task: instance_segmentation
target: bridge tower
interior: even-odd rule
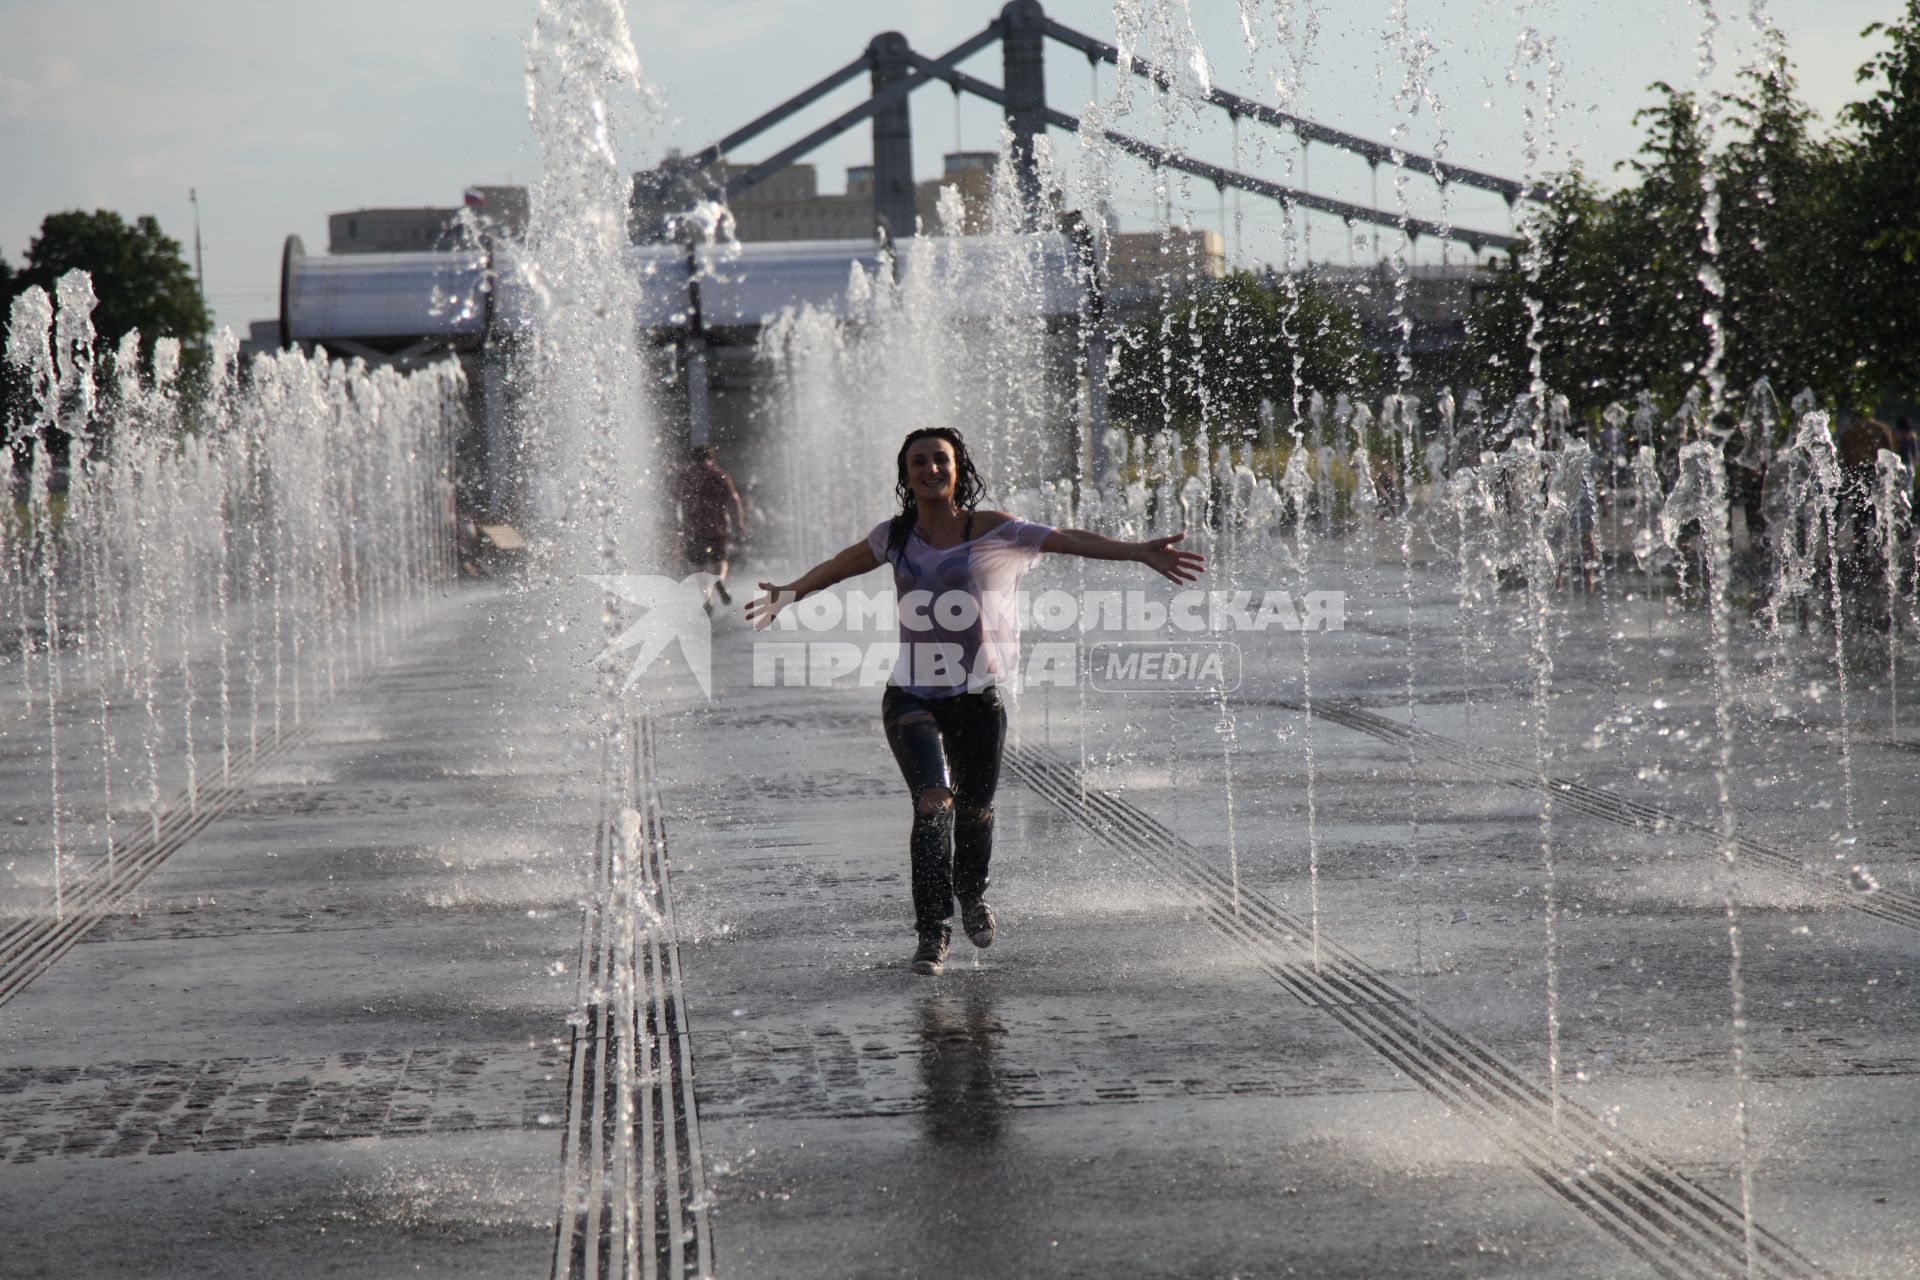
[[[1041,193],[1034,158],[1034,138],[1044,136],[1048,127],[1044,66],[1044,47],[1047,19],[1039,0],[1010,0],[1001,13],[1005,115],[1012,138],[1013,160],[1023,206],[1030,221],[1038,215]]]
[[[874,219],[877,227],[891,240],[914,235],[916,218],[909,97],[904,93],[874,114],[872,127]],[[911,48],[905,36],[897,32],[885,32],[873,38],[868,47],[872,91],[875,97],[910,74]]]

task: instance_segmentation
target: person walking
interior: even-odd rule
[[[690,567],[717,575],[705,604],[710,614],[713,594],[723,603],[732,603],[726,584],[730,566],[730,532],[744,537],[747,523],[741,497],[730,476],[718,466],[713,446],[703,444],[693,447],[689,463],[678,479],[681,548]]]
[[[1184,534],[1133,542],[1075,529],[1056,529],[999,511],[977,509],[984,487],[959,430],[927,426],[908,433],[895,460],[899,512],[875,526],[869,535],[786,584],[759,583],[763,595],[745,605],[747,618],[765,628],[784,606],[886,563],[892,567],[899,602],[900,650],[881,704],[881,723],[914,805],[909,849],[916,948],[909,965],[915,974],[938,976],[945,968],[956,900],[964,932],[977,948],[993,944],[996,920],[986,899],[992,850],[993,810],[1007,723],[1001,683],[1018,673],[1019,643],[1015,586],[1043,552],[1143,564],[1176,583],[1193,582],[1204,569],[1203,557],[1177,547]]]

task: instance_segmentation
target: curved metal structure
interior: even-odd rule
[[[757,328],[785,309],[805,306],[845,316],[850,274],[890,272],[904,284],[922,272],[945,271],[937,297],[951,316],[985,316],[1003,309],[1005,303],[993,291],[994,272],[968,268],[1019,253],[1033,279],[1043,282],[1042,309],[1046,315],[1075,315],[1085,303],[1087,286],[1078,246],[1065,234],[1049,233],[1017,237],[917,237],[897,254],[878,241],[804,241],[700,247],[692,257],[683,245],[631,245],[624,255],[624,267],[642,284],[634,321],[640,332]],[[529,330],[537,305],[514,250],[507,245],[439,253],[308,255],[297,236],[289,237],[282,257],[281,330],[287,345],[324,346],[344,355],[413,359],[447,351],[468,351]],[[698,284],[697,315],[692,290]]]
[[[282,342],[288,345],[324,345],[342,354],[406,361],[482,345],[492,325],[491,253],[488,249],[372,254],[308,255],[299,236],[289,236],[283,249],[280,308]]]

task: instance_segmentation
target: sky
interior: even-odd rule
[[[527,113],[525,44],[541,0],[331,0],[326,6],[226,0],[0,0],[0,254],[17,266],[45,214],[78,207],[151,215],[192,254],[197,190],[207,292],[218,321],[237,330],[275,313],[281,245],[290,233],[323,251],[327,213],[374,206],[457,205],[467,185],[538,181],[539,159]],[[1641,142],[1633,113],[1651,102],[1650,82],[1723,86],[1756,56],[1756,17],[1781,29],[1804,97],[1826,122],[1861,93],[1853,74],[1881,44],[1859,33],[1904,9],[1891,0],[1194,0],[1050,0],[1050,17],[1109,41],[1121,20],[1169,23],[1187,59],[1198,48],[1212,83],[1356,134],[1402,145],[1517,178],[1560,170],[1573,160],[1606,181]],[[856,57],[876,32],[900,30],[918,51],[936,57],[986,25],[999,6],[967,0],[632,0],[624,5],[648,89],[626,101],[619,153],[632,169],[651,165],[670,147],[694,151]],[[1270,200],[1219,198],[1209,183],[1171,192],[1176,217],[1223,232],[1229,252],[1250,263],[1283,256],[1285,217]],[[998,109],[932,85],[912,98],[916,177],[937,175],[943,151],[996,145]],[[1143,85],[1115,126],[1138,134],[1165,129],[1180,148],[1224,164],[1233,157],[1235,133],[1218,111],[1151,113]],[[1115,71],[1050,44],[1047,65],[1049,103],[1071,114],[1115,96]],[[1302,182],[1298,146],[1262,125],[1239,126],[1239,167],[1280,182]],[[1363,162],[1314,147],[1304,184],[1321,193],[1371,203],[1374,178]],[[1125,231],[1151,226],[1160,200],[1148,171],[1131,166],[1113,188],[1112,211]],[[865,98],[866,91],[850,85],[735,157],[757,160]],[[1379,203],[1432,217],[1443,211],[1434,183],[1380,171]],[[825,191],[841,189],[845,166],[867,162],[870,135],[864,125],[814,153]],[[1459,191],[1444,209],[1453,223],[1504,232],[1509,214],[1497,196]],[[1352,245],[1340,224],[1317,217],[1308,232],[1316,258],[1366,260],[1373,241]],[[963,65],[982,80],[1001,82],[997,47]],[[1069,171],[1079,162],[1079,142],[1057,132],[1052,143]],[[1424,92],[1403,93],[1410,61],[1421,68]],[[1712,68],[1702,80],[1700,46],[1711,23]],[[1423,241],[1416,260],[1437,261],[1438,247]]]

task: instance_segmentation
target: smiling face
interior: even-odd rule
[[[909,490],[923,507],[950,504],[953,499],[957,476],[956,459],[952,445],[946,440],[938,437],[923,437],[912,442],[907,451],[906,462],[906,479]]]

